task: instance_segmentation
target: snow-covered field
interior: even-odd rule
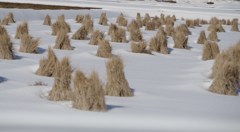
[[[13,60],[0,60],[0,132],[33,132],[37,131],[41,132],[46,131],[52,132],[79,131],[86,132],[90,131],[107,132],[125,131],[168,132],[236,132],[240,131],[240,100],[239,96],[227,96],[215,94],[207,91],[212,81],[209,77],[213,61],[201,61],[201,55],[203,46],[195,43],[201,30],[206,30],[208,25],[194,28],[190,28],[192,35],[189,36],[188,45],[192,48],[188,50],[172,48],[174,44],[171,36],[168,40],[168,46],[171,51],[169,55],[165,55],[153,52],[154,55],[140,54],[132,53],[130,47],[130,43],[120,43],[110,42],[113,49],[113,54],[123,57],[125,68],[125,74],[130,86],[134,91],[134,97],[114,97],[106,96],[107,112],[94,112],[82,111],[71,108],[71,102],[53,102],[46,99],[44,95],[52,88],[53,82],[53,78],[38,76],[34,74],[39,65],[39,60],[43,57],[47,55],[47,48],[54,45],[56,37],[51,35],[51,27],[42,25],[45,15],[49,14],[54,22],[58,15],[64,14],[67,22],[71,25],[72,32],[68,34],[71,36],[81,25],[74,21],[76,14],[90,14],[94,19],[94,29],[98,29],[106,33],[108,30],[108,26],[97,25],[101,12],[106,12],[110,23],[115,21],[118,15],[122,12],[130,22],[135,17],[137,12],[140,12],[142,16],[147,12],[152,16],[163,14],[176,14],[177,18],[176,25],[184,23],[180,18],[199,18],[208,19],[214,16],[227,19],[238,18],[240,21],[240,2],[234,1],[216,1],[216,5],[207,5],[196,0],[192,1],[188,0],[181,1],[177,4],[161,3],[153,1],[102,0],[21,0],[21,2],[61,5],[66,5],[98,7],[104,8],[100,10],[57,10],[5,9],[0,9],[0,16],[1,20],[8,12],[13,12],[16,23],[5,26],[9,34],[14,45],[15,53],[19,59]],[[68,56],[74,69],[81,69],[88,74],[93,70],[98,71],[102,81],[106,83],[106,75],[105,62],[109,60],[95,56],[97,47],[88,44],[89,40],[71,40],[71,45],[76,48],[71,51],[53,49],[59,59]],[[14,39],[16,28],[22,21],[27,21],[29,25],[29,31],[32,36],[41,40],[39,47],[41,54],[29,54],[19,52],[19,40]],[[240,41],[240,32],[234,32],[230,31],[230,26],[223,25],[226,32],[218,33],[220,50],[224,50]],[[147,31],[142,28],[143,37],[147,42],[155,35],[157,31]],[[48,86],[32,86],[37,81],[43,81]],[[13,2],[19,2],[19,0],[10,0]],[[129,32],[126,37],[129,38]],[[9,2],[9,0],[0,0],[5,1]]]

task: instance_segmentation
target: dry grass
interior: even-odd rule
[[[217,32],[215,31],[211,31],[208,36],[207,39],[213,41],[217,42],[218,40]]]
[[[146,22],[145,25],[145,30],[155,30],[155,23],[152,21],[150,20]]]
[[[85,26],[81,26],[83,27],[79,27],[81,28],[79,29],[73,34],[71,38],[77,40],[86,40],[87,38],[88,32]]]
[[[230,57],[231,57],[231,61],[237,64],[235,65],[238,65],[239,73],[240,73],[240,40],[236,45],[228,49],[230,50],[227,51]],[[240,76],[240,74],[238,75]]]
[[[156,37],[152,37],[150,40],[149,45],[150,50],[157,52],[161,51],[160,50],[160,45],[157,41],[157,38]]]
[[[209,91],[220,94],[229,95],[238,95],[237,90],[239,89],[240,67],[240,42],[239,42],[234,46],[229,48],[228,50],[224,51],[217,56],[213,65],[212,70],[212,74],[213,82],[211,86],[209,87]]]
[[[75,21],[78,23],[82,23],[84,19],[84,15],[78,15],[75,17]]]
[[[90,15],[87,15],[84,17],[83,24],[84,25],[86,30],[87,30],[88,33],[92,33],[93,31],[94,24],[92,19]]]
[[[105,25],[105,26],[109,24],[107,24],[108,20],[107,17],[106,12],[102,13],[101,15],[98,23],[101,25]]]
[[[102,82],[101,82],[97,73],[98,72],[93,71],[88,79],[81,70],[77,70],[75,73],[74,82],[74,86],[73,99],[73,108],[76,108],[81,110],[92,111],[106,111],[106,109],[104,93]]]
[[[12,43],[6,29],[2,26],[0,26],[0,59],[13,59],[14,55],[13,57],[13,50]]]
[[[209,22],[208,32],[209,31],[224,32],[225,32],[224,28],[222,26],[222,20],[217,19],[219,18],[214,17],[212,18],[211,19]]]
[[[29,35],[26,34],[22,36],[21,39],[20,47],[19,51],[21,52],[28,53],[35,53],[35,55],[38,51],[37,52],[39,43],[39,38],[35,39]]]
[[[172,15],[172,20],[176,21],[177,20],[175,15]]]
[[[169,15],[165,17],[165,22],[166,26],[174,26],[174,21],[170,15]]]
[[[225,19],[221,19],[220,22],[221,24],[226,25],[227,24],[227,20]]]
[[[234,31],[239,32],[238,23],[238,19],[234,19],[232,23],[231,31]]]
[[[124,18],[125,20],[123,13],[119,13],[121,14],[117,17],[116,22],[116,23],[120,23]]]
[[[222,67],[225,62],[230,60],[230,56],[229,56],[228,52],[224,51],[222,52],[216,56],[214,63],[212,67],[212,71],[211,78],[214,78],[217,74],[217,73]]]
[[[30,85],[32,86],[49,86],[47,84],[41,81],[36,81],[32,84]]]
[[[203,60],[208,60],[213,59],[212,54],[211,45],[209,44],[212,44],[206,41],[203,48],[202,59]]]
[[[224,63],[227,62],[233,62],[238,66],[239,72],[240,73],[240,42],[238,42],[235,46],[231,47],[227,50],[222,52],[216,56],[212,69],[212,75],[211,75],[213,78],[216,77],[217,73],[218,73],[219,69],[221,69]],[[240,74],[238,75],[240,76]]]
[[[216,25],[209,25],[208,30],[209,31],[221,32],[225,32],[225,30],[222,26],[222,24],[218,24]]]
[[[107,83],[105,89],[105,94],[111,96],[117,96],[124,97],[133,96],[133,94],[129,86],[128,82],[125,77],[124,70],[123,72],[124,67],[122,59],[118,57],[113,57],[106,63],[107,77]]]
[[[119,26],[127,26],[128,23],[127,18],[126,20],[122,12],[117,18],[116,23],[118,23]]]
[[[167,39],[162,39],[164,40],[158,40],[160,43],[160,53],[165,54],[169,54],[168,48],[167,45]]]
[[[54,47],[54,48],[64,50],[73,50],[72,46],[71,45],[69,37],[65,31],[62,30],[58,32]]]
[[[141,20],[141,14],[138,12],[136,16],[136,20],[139,19]]]
[[[0,25],[9,25],[8,20],[4,18],[4,19],[0,21]]]
[[[209,24],[215,25],[219,24],[219,19],[216,17],[212,17],[209,22]]]
[[[190,28],[194,28],[194,20],[190,19],[187,19],[186,21],[186,25]]]
[[[111,34],[111,41],[114,42],[127,42],[126,37],[126,33],[125,29],[118,27],[118,28],[112,31]]]
[[[220,21],[219,20],[217,17],[212,17],[209,22],[210,25],[215,25],[219,24]]]
[[[155,28],[156,29],[157,29],[161,27],[162,25],[159,17],[157,16],[155,16],[152,20],[153,24],[154,22]]]
[[[226,25],[231,25],[231,21],[228,19],[226,23]]]
[[[218,44],[216,42],[212,42],[211,46],[212,54],[213,59],[217,58],[216,57],[220,52],[220,50]]]
[[[217,43],[208,41],[205,41],[203,49],[202,58],[202,60],[206,60],[215,59],[217,55],[218,55],[220,51],[218,46]]]
[[[54,75],[56,67],[56,65],[58,62],[58,60],[56,56],[51,47],[49,47],[48,50],[48,56],[47,58],[43,58],[40,60],[40,64],[38,70],[36,72],[37,75],[52,77]]]
[[[228,50],[229,54],[232,59],[233,62],[237,63],[237,64],[239,68],[239,74],[240,72],[240,40],[236,45],[232,47]]]
[[[140,29],[138,28],[136,29],[132,30],[134,29],[130,30],[130,39],[131,41],[135,41],[138,42],[143,41],[143,37]]]
[[[172,25],[166,25],[165,30],[165,34],[166,32],[167,36],[172,36],[174,32],[174,29]]]
[[[157,37],[159,35],[163,37],[164,38],[166,38],[167,37],[163,27],[161,28],[159,28],[157,33]]]
[[[201,27],[200,23],[200,19],[195,19],[193,20],[194,22],[194,26],[196,26]]]
[[[51,17],[48,15],[46,15],[44,19],[43,25],[46,25],[51,26],[52,22],[51,24]]]
[[[85,97],[87,94],[89,90],[88,89],[90,85],[88,81],[88,79],[82,71],[78,70],[75,72],[74,81],[73,79],[74,85],[74,89],[72,101],[73,101],[73,108],[82,109],[87,109],[85,105],[89,104],[86,102],[90,99],[85,99]]]
[[[203,19],[201,19],[199,23],[202,25],[208,24],[208,21]]]
[[[151,20],[150,15],[147,13],[146,13],[142,21],[143,26],[146,26],[147,22]]]
[[[132,20],[130,24],[128,24],[127,29],[128,31],[135,30],[140,28],[136,20]]]
[[[225,32],[225,30],[222,25],[223,24],[218,24],[217,27],[217,32]]]
[[[109,35],[111,35],[112,32],[117,30],[118,26],[117,28],[117,25],[111,23],[109,27],[108,34]]]
[[[217,32],[217,26],[216,25],[212,25],[210,24],[207,29],[209,31],[213,31]]]
[[[0,23],[2,25],[8,25],[10,23],[15,23],[14,17],[12,12],[9,12],[3,19]]]
[[[96,45],[98,45],[99,40],[100,40],[104,39],[104,35],[101,31],[97,30],[95,30],[92,34],[90,38],[90,40],[89,44]]]
[[[161,13],[160,17],[160,21],[163,26],[165,23],[165,15]]]
[[[150,50],[152,50],[156,52],[159,52],[163,54],[169,54],[167,44],[167,39],[165,34],[163,30],[159,30],[156,36],[152,38],[151,37],[150,44]]]
[[[63,31],[67,33],[71,32],[71,29],[68,23],[65,22],[65,18],[64,15],[60,15],[62,16],[58,16],[58,18],[56,22],[52,24],[52,35],[57,35],[59,31]]]
[[[202,30],[199,35],[197,42],[199,44],[204,44],[207,39],[205,33],[205,32],[206,31]]]
[[[97,52],[97,54],[96,55],[100,57],[108,58],[112,57],[112,52],[111,54],[112,50],[112,49],[108,40],[99,40],[99,46]]]
[[[66,57],[64,58],[63,58],[61,62],[57,63],[54,76],[54,84],[52,89],[49,93],[49,95],[48,99],[54,101],[58,101],[71,100],[72,98],[72,94],[70,86],[71,82],[71,71],[72,71],[69,59]]]
[[[187,46],[188,40],[188,36],[185,36],[184,33],[180,32],[176,32],[176,34],[175,32],[173,36],[174,44],[174,48],[187,49],[188,49],[188,44]]]
[[[136,20],[139,28],[143,26],[142,18],[141,17],[140,13],[137,13]]]
[[[140,42],[131,42],[131,51],[134,53],[144,53],[151,54],[151,51],[147,50],[147,46],[146,42],[142,42],[144,41]]]
[[[184,33],[185,36],[190,35],[191,35],[191,33],[186,24],[182,24],[176,27],[175,28],[175,32],[180,32]]]
[[[239,87],[239,71],[237,65],[233,62],[225,62],[222,67],[223,68],[220,68],[216,76],[214,77],[212,85],[209,87],[209,91],[220,94],[229,95],[238,95],[237,91]]]
[[[156,21],[154,22],[155,26],[155,30],[156,29],[162,28],[162,25],[160,21]]]
[[[91,15],[90,14],[86,14],[84,17],[84,19],[92,19]]]
[[[29,34],[28,29],[28,23],[26,22],[24,22],[20,24],[17,28],[15,36],[16,39],[20,39],[24,34],[28,35]]]

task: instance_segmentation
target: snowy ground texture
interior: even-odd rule
[[[0,132],[33,132],[37,131],[41,132],[45,131],[52,132],[80,132],[92,131],[105,132],[129,131],[164,132],[240,132],[240,96],[225,96],[212,93],[207,90],[212,81],[208,77],[211,71],[212,61],[201,61],[202,46],[195,43],[201,30],[206,30],[207,26],[198,27],[190,29],[193,33],[189,37],[188,45],[192,48],[189,50],[177,49],[173,48],[173,41],[171,37],[168,40],[168,46],[171,51],[169,55],[165,55],[157,53],[151,55],[130,53],[130,43],[111,43],[113,50],[113,54],[121,56],[123,58],[125,66],[125,74],[131,88],[134,89],[134,96],[128,98],[112,97],[106,96],[107,113],[82,111],[71,108],[71,102],[52,102],[43,97],[51,88],[53,84],[53,78],[38,76],[34,74],[39,64],[39,60],[43,57],[47,55],[46,50],[48,46],[53,46],[55,42],[56,37],[51,35],[51,27],[42,25],[45,15],[48,14],[52,17],[52,22],[59,15],[64,14],[67,22],[71,25],[72,31],[69,35],[70,36],[82,25],[77,23],[73,20],[77,14],[89,14],[95,19],[94,28],[107,33],[108,26],[102,26],[97,24],[101,12],[106,12],[110,23],[115,21],[120,12],[123,12],[129,21],[135,17],[137,12],[140,12],[142,16],[147,12],[152,16],[163,14],[176,14],[178,19],[176,25],[183,23],[179,18],[201,18],[208,19],[214,16],[221,18],[238,18],[240,21],[240,2],[232,1],[216,1],[216,5],[206,5],[203,1],[179,0],[179,4],[160,3],[153,1],[100,0],[20,0],[24,2],[48,4],[99,7],[104,8],[101,10],[72,10],[64,11],[5,9],[0,9],[0,18],[2,18],[9,12],[13,12],[17,23],[5,26],[14,44],[15,53],[19,58],[15,60],[0,60]],[[88,44],[89,40],[71,40],[71,44],[76,48],[72,51],[54,50],[59,59],[65,56],[70,57],[72,65],[74,69],[81,69],[88,74],[93,70],[98,71],[102,81],[106,83],[105,59],[95,56],[97,47]],[[34,37],[42,39],[39,47],[41,54],[30,54],[18,52],[19,48],[19,40],[14,39],[16,28],[23,21],[28,21],[30,34]],[[225,49],[237,43],[240,39],[240,32],[230,32],[230,26],[224,26],[226,32],[218,34],[220,40],[219,45],[221,50]],[[148,41],[158,31],[147,31],[141,29],[145,40]],[[32,86],[37,81],[43,81],[48,86]],[[14,2],[19,2],[19,0],[10,0]]]

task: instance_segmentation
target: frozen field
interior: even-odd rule
[[[46,131],[51,132],[88,132],[92,131],[105,132],[118,132],[122,131],[137,132],[142,131],[153,132],[240,132],[240,100],[239,96],[227,96],[215,94],[207,91],[212,81],[209,77],[213,61],[202,61],[201,58],[203,45],[196,44],[197,39],[201,30],[205,30],[208,35],[207,24],[201,27],[189,28],[192,33],[189,37],[188,43],[190,50],[172,48],[174,44],[172,37],[168,37],[168,47],[170,50],[170,54],[166,55],[154,52],[153,55],[132,53],[130,47],[130,42],[126,43],[119,43],[111,42],[112,49],[112,53],[123,58],[125,67],[124,71],[130,86],[134,91],[134,97],[114,97],[106,96],[107,112],[95,112],[83,111],[71,108],[71,102],[54,102],[47,100],[45,96],[53,86],[53,78],[40,76],[34,74],[39,65],[39,60],[48,54],[46,51],[49,46],[54,46],[56,37],[51,35],[51,27],[42,24],[46,14],[50,14],[53,23],[59,15],[64,14],[67,23],[71,26],[72,32],[68,34],[71,37],[74,32],[82,26],[74,21],[77,14],[90,14],[94,20],[94,29],[98,29],[107,35],[109,26],[103,26],[98,24],[99,19],[101,12],[107,12],[108,23],[115,23],[117,17],[121,11],[125,15],[129,22],[136,17],[136,13],[140,12],[142,17],[146,12],[153,16],[162,14],[169,15],[175,14],[177,18],[175,26],[185,22],[180,18],[192,18],[209,19],[214,16],[227,19],[238,18],[240,21],[240,2],[234,1],[218,1],[213,5],[207,5],[200,1],[195,0],[191,1],[181,1],[177,4],[161,3],[153,1],[102,0],[23,0],[20,2],[60,5],[99,7],[103,9],[99,10],[42,10],[20,9],[0,9],[0,20],[9,12],[13,12],[16,22],[5,27],[11,37],[17,58],[16,60],[0,60],[0,132],[42,132]],[[59,59],[67,56],[70,58],[73,69],[82,69],[87,75],[93,70],[97,70],[102,81],[106,84],[106,74],[105,63],[108,59],[102,58],[95,56],[98,47],[93,45],[89,45],[89,40],[71,40],[71,45],[76,48],[71,51],[53,49]],[[19,40],[14,38],[17,26],[24,21],[28,21],[30,35],[36,38],[40,38],[40,54],[29,54],[19,52]],[[223,25],[226,32],[218,33],[220,50],[224,50],[240,41],[240,32],[230,32],[231,26]],[[141,28],[144,39],[148,42],[158,31],[147,31],[143,28]],[[43,81],[47,86],[32,86],[37,81]],[[19,2],[19,0],[11,0],[13,2]],[[9,0],[0,0],[2,2]],[[129,32],[127,36],[129,41]]]

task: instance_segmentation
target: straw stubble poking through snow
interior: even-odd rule
[[[96,45],[98,45],[99,41],[104,39],[104,35],[103,32],[99,31],[100,30],[95,30],[91,35],[90,41],[89,44]]]
[[[150,46],[150,50],[157,52],[159,52],[163,54],[167,54],[169,53],[167,45],[167,38],[165,33],[161,28],[157,33],[155,37],[151,38],[149,45]]]
[[[113,57],[106,63],[107,77],[107,82],[105,90],[106,95],[113,96],[117,96],[124,97],[133,96],[133,94],[130,88],[127,80],[126,79],[124,71],[124,67],[123,60],[119,57]]]
[[[23,22],[19,25],[18,26],[16,30],[15,38],[17,39],[21,39],[22,36],[26,34],[27,36],[29,34],[28,23],[27,22]]]
[[[54,84],[51,91],[50,90],[48,99],[54,101],[58,101],[71,100],[72,96],[71,87],[70,89],[71,79],[71,75],[72,71],[69,58],[66,57],[61,60],[61,61],[56,64],[54,76]]]
[[[126,37],[126,33],[125,29],[120,27],[117,27],[111,31],[111,41],[114,42],[118,42],[123,43],[127,42]]]
[[[112,56],[112,46],[111,48],[110,44],[108,40],[98,40],[99,45],[98,48],[96,56],[107,58],[113,57]]]
[[[232,26],[231,31],[235,31],[239,32],[238,23],[238,19],[234,19],[232,23]]]
[[[206,41],[205,42],[203,47],[202,60],[206,60],[215,59],[216,57],[219,53],[220,52],[218,44],[216,42]]]
[[[100,25],[104,25],[107,26],[107,23],[108,21],[106,12],[102,13],[100,17],[99,22]]]
[[[185,35],[184,32],[178,31],[177,32],[173,34],[174,46],[174,48],[187,49],[188,49],[188,36]]]
[[[10,23],[15,23],[14,16],[12,12],[9,12],[3,19],[0,23],[2,25],[8,25]]]
[[[29,132],[33,130],[44,131],[97,131],[101,132],[124,131],[146,131],[150,132],[157,131],[200,131],[222,131],[235,132],[240,130],[239,123],[239,100],[239,96],[219,95],[229,93],[236,94],[236,80],[238,80],[233,64],[223,65],[224,61],[217,59],[223,55],[224,60],[230,56],[237,56],[232,58],[239,58],[236,50],[227,55],[222,52],[239,41],[239,32],[231,31],[233,23],[233,18],[240,18],[237,2],[216,1],[215,5],[207,5],[198,1],[188,3],[184,0],[175,4],[161,3],[154,1],[119,1],[107,0],[99,2],[82,0],[80,4],[79,0],[65,0],[50,2],[46,0],[30,2],[49,4],[76,5],[96,7],[100,7],[104,9],[86,10],[42,10],[20,9],[1,9],[0,17],[1,21],[11,11],[14,15],[15,24],[2,25],[7,31],[11,45],[6,46],[12,49],[15,60],[0,59],[0,74],[1,78],[0,89],[0,128],[4,131],[24,131]],[[125,76],[125,83],[120,86],[127,86],[126,90],[135,96],[127,97],[103,96],[103,90],[99,88],[93,93],[89,92],[80,98],[77,89],[75,107],[73,106],[74,88],[74,76],[77,68],[84,72],[89,83],[93,80],[98,80],[96,74],[91,76],[92,71],[97,71],[99,80],[95,82],[94,86],[104,87],[104,92],[107,91],[106,86],[110,78],[112,82],[119,80],[107,75],[109,69],[105,66],[112,58],[97,57],[97,50],[102,46],[89,44],[91,36],[96,29],[104,34],[103,40],[110,40],[111,57],[120,56],[124,63],[123,75]],[[87,23],[82,21],[90,14],[93,24],[92,31],[81,39],[70,39],[73,50],[54,50],[47,59],[47,47],[54,47],[56,36],[51,35],[52,31],[50,26],[43,25],[44,18],[48,13],[54,25],[58,16],[64,14],[66,22],[73,31],[66,33],[70,38],[81,27]],[[49,101],[45,95],[53,89],[55,76],[60,72],[56,66],[65,56],[71,60],[72,71],[70,88],[72,101]],[[204,45],[196,44],[201,30],[208,34],[209,20],[215,15],[218,19],[225,32],[217,32],[219,50],[220,54],[213,60],[203,61],[201,58]],[[25,20],[28,24],[28,34],[34,38],[41,38],[38,47],[39,54],[31,54],[19,52],[21,40],[14,38],[17,27]],[[131,53],[131,43],[137,43],[146,42],[146,50],[150,49],[150,39],[154,37],[164,42],[164,49],[168,55],[159,53],[159,44],[153,55],[145,54]],[[174,48],[174,39],[177,30],[187,30],[185,23],[187,19],[193,20],[194,28],[189,28],[187,32],[181,31],[183,38],[188,37],[187,46],[181,42],[181,47],[188,47],[188,50]],[[135,18],[143,39],[138,42],[132,41],[128,26]],[[111,32],[118,28],[125,29],[126,41],[118,42],[111,42]],[[91,102],[96,99],[96,104],[88,102],[85,110],[103,111],[104,107],[106,112],[92,112],[75,109],[84,97],[98,97],[98,99],[92,98]],[[108,21],[106,26],[98,24],[102,12],[106,12]],[[121,11],[124,15],[123,26],[119,26],[116,20]],[[156,30],[145,30],[148,21],[153,21]],[[35,82],[41,82],[48,85],[31,85]],[[214,62],[221,64],[211,69]],[[33,74],[37,71],[42,71],[42,74]],[[219,74],[215,68],[222,69]],[[236,59],[230,59],[234,62],[240,62]],[[235,22],[234,28],[240,25]],[[77,23],[74,19],[78,14]],[[222,28],[216,26],[213,30]],[[91,86],[86,89],[96,89]],[[88,96],[88,94],[95,95],[97,96]],[[112,31],[108,32],[110,26]],[[228,85],[232,87],[221,87]],[[25,0],[20,2],[29,2]],[[231,89],[229,92],[225,89]],[[162,29],[166,29],[166,33]],[[141,51],[145,45],[143,44]]]
[[[86,15],[83,20],[83,24],[85,27],[88,33],[92,33],[93,32],[93,28],[94,26],[93,21],[90,15]]]
[[[48,51],[47,51],[48,53],[47,58],[44,58],[40,59],[39,63],[39,67],[36,72],[37,75],[46,76],[50,77],[54,76],[55,71],[57,63],[58,63],[58,60],[54,52],[51,47],[48,47]]]
[[[86,27],[84,26],[81,27],[73,34],[71,38],[77,40],[82,40],[87,39],[88,32]]]
[[[71,29],[68,23],[65,22],[65,16],[64,15],[60,15],[60,17],[59,15],[56,22],[52,24],[52,35],[57,35],[59,31],[60,32],[61,31],[62,32],[63,31],[67,33],[72,31],[71,30]]]
[[[74,83],[73,102],[73,108],[80,109],[80,110],[97,111],[106,111],[105,99],[104,94],[103,86],[96,71],[93,71],[90,76],[91,77],[86,77],[86,76],[82,71],[78,70],[75,72]]]
[[[12,43],[10,39],[10,35],[9,37],[7,30],[2,26],[0,26],[0,59],[12,59],[14,58],[13,54],[13,50]]]
[[[24,34],[21,38],[20,48],[19,50],[20,52],[31,53],[37,53],[39,42],[39,38],[34,39],[33,37],[28,35],[29,34]]]
[[[203,31],[200,32],[197,42],[199,44],[205,44],[203,43],[207,40],[204,29]]]
[[[52,22],[51,24],[51,17],[48,15],[46,15],[44,19],[43,25],[46,25],[51,26]]]
[[[71,45],[71,42],[68,35],[67,34],[64,30],[60,30],[57,34],[57,37],[55,43],[54,48],[58,49],[67,50],[72,50],[73,49]]]
[[[151,54],[151,52],[145,48],[147,48],[147,46],[146,42],[138,42],[134,43],[136,42],[131,42],[131,51],[134,53],[146,53]]]
[[[123,14],[124,13],[122,13],[117,17],[116,22],[116,24],[117,22],[119,26],[127,26],[128,23],[127,18],[126,20]]]
[[[240,42],[238,42],[235,46],[228,49],[227,51],[223,52],[218,56],[217,57],[212,68],[213,70],[212,74],[213,80],[213,81],[210,87],[209,86],[209,91],[220,94],[231,95],[238,95],[238,93],[236,92],[239,88],[239,79],[240,75],[239,71],[240,65],[239,66],[240,46]]]

